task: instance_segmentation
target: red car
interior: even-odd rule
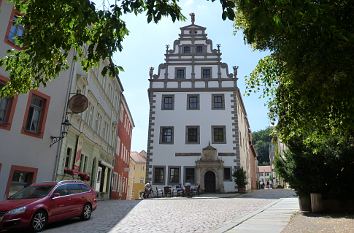
[[[96,192],[83,182],[79,181],[69,181],[49,182],[34,184],[25,188],[11,196],[6,201],[0,201],[0,230],[3,229],[17,228],[22,227],[31,228],[32,231],[37,232],[42,231],[48,223],[55,222],[75,217],[80,217],[84,220],[90,219],[92,211],[95,210],[97,205]]]

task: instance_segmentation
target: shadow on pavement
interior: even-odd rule
[[[317,218],[322,217],[320,218],[337,219],[343,218],[348,219],[353,219],[354,221],[354,213],[316,213],[304,212],[301,214],[307,217],[313,218]]]
[[[66,233],[70,232],[74,233],[79,232],[93,232],[92,229],[99,227],[100,232],[107,232],[120,222],[124,217],[128,215],[130,211],[136,207],[140,202],[140,200],[107,200],[105,201],[99,201],[96,210],[92,214],[91,219],[87,221],[81,221],[80,218],[74,218],[54,223],[49,224],[44,231],[46,233]],[[1,231],[0,229],[0,233],[26,233],[30,231],[27,229],[15,229],[17,230]]]

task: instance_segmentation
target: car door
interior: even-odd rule
[[[84,197],[82,189],[80,183],[71,183],[73,184],[69,184],[69,191],[71,195],[71,199],[72,207],[71,205],[72,211],[74,216],[80,216],[82,212],[85,201],[85,197]]]
[[[54,190],[52,199],[51,200],[51,207],[50,216],[51,220],[56,221],[58,221],[67,218],[71,213],[69,212],[72,212],[70,204],[71,202],[71,196],[69,192],[69,188],[68,184],[64,184],[59,186]]]

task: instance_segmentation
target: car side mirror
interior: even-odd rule
[[[52,199],[60,196],[60,193],[56,192],[54,193],[53,193],[51,197]]]

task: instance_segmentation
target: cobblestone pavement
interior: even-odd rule
[[[174,198],[162,198],[132,201],[99,201],[97,210],[93,214],[91,220],[83,222],[78,220],[71,220],[50,225],[45,233],[63,233],[70,232],[79,233],[83,232],[88,233],[108,232],[113,233],[120,232],[124,233],[139,232],[212,232],[234,219],[240,218],[272,202],[281,197],[288,197],[293,195],[293,191],[281,190],[260,190],[258,191],[236,197],[231,195],[227,197],[220,195],[206,195],[194,198],[186,198],[182,197]]]

